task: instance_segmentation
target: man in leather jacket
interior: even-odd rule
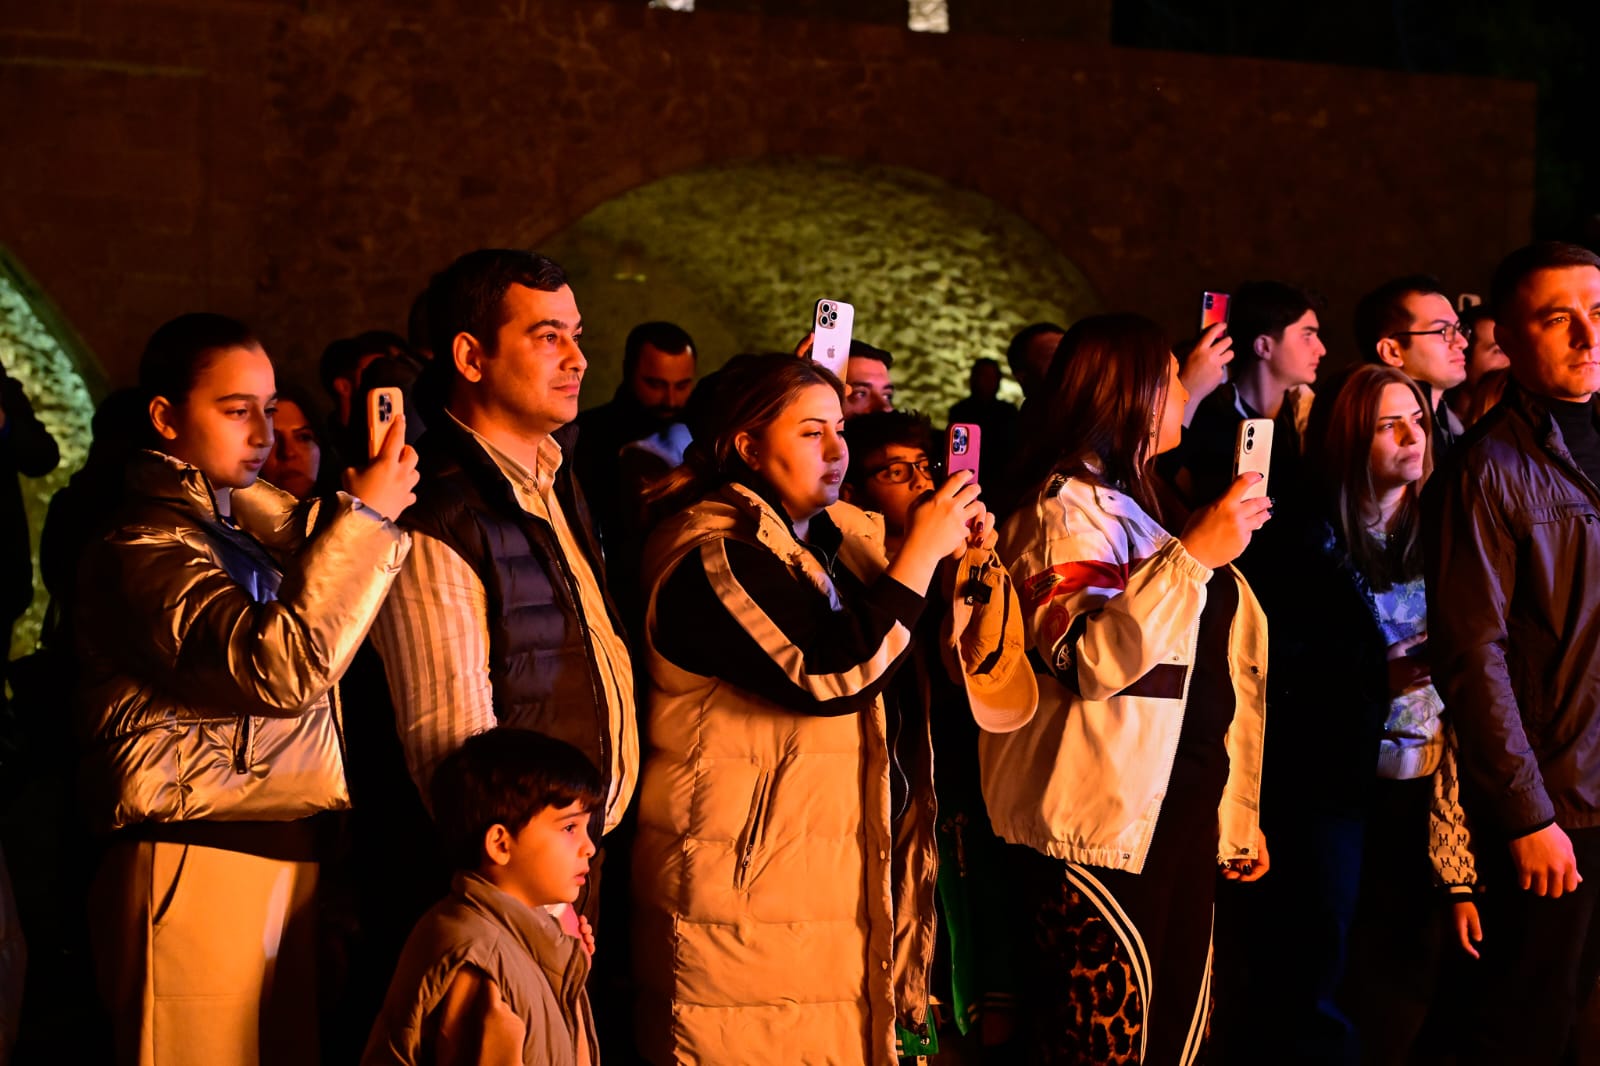
[[[1600,958],[1600,923],[1591,921],[1600,889],[1600,598],[1593,580],[1600,567],[1600,434],[1595,397],[1600,393],[1600,256],[1573,245],[1537,244],[1510,254],[1495,273],[1491,301],[1500,344],[1510,359],[1513,380],[1502,403],[1468,432],[1451,461],[1435,478],[1426,500],[1430,644],[1434,679],[1456,724],[1468,811],[1478,821],[1487,894],[1477,1010],[1468,1009],[1464,1063],[1555,1063],[1564,1054],[1582,992],[1593,987]]]

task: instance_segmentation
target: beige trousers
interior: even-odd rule
[[[128,841],[113,845],[96,876],[90,895],[90,921],[101,993],[111,1013],[119,1066],[316,1066],[319,1057],[315,981],[315,863],[281,861],[195,845]]]

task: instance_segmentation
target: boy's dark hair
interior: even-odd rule
[[[1033,340],[1039,335],[1052,332],[1062,334],[1066,332],[1064,328],[1052,322],[1037,322],[1026,326],[1017,332],[1008,344],[1005,359],[1014,377],[1021,381],[1024,376],[1022,369],[1027,351]]]
[[[589,760],[574,746],[535,731],[501,726],[473,736],[440,763],[433,776],[430,792],[435,820],[450,860],[457,869],[475,870],[484,862],[484,835],[497,823],[514,833],[520,832],[536,815],[549,808],[564,808],[578,801],[590,809],[599,806],[603,796],[601,775]]]
[[[1355,310],[1353,323],[1359,358],[1365,362],[1382,363],[1377,351],[1378,342],[1410,327],[1411,316],[1404,302],[1412,295],[1445,294],[1438,279],[1427,274],[1413,274],[1387,281],[1361,298]]]
[[[1585,247],[1564,242],[1546,241],[1527,245],[1508,254],[1496,268],[1491,285],[1488,304],[1491,315],[1497,318],[1507,312],[1519,288],[1531,275],[1544,270],[1584,267],[1600,268],[1600,255]]]
[[[1301,288],[1275,281],[1241,283],[1232,293],[1228,311],[1228,333],[1232,340],[1235,362],[1248,364],[1258,360],[1253,346],[1260,336],[1268,336],[1275,342],[1282,340],[1284,331],[1310,311],[1322,311],[1323,304],[1319,297]]]
[[[547,257],[527,250],[483,249],[464,254],[431,279],[426,296],[426,314],[430,343],[436,361],[453,367],[452,345],[455,337],[462,333],[473,335],[488,353],[494,354],[497,332],[504,320],[504,299],[513,284],[545,292],[556,292],[569,282],[563,267]]]
[[[893,366],[894,358],[892,354],[887,351],[867,343],[858,339],[852,338],[849,351],[849,358],[864,358],[880,362],[887,368]]]
[[[644,346],[649,345],[667,354],[676,355],[686,353],[698,357],[692,338],[685,330],[673,323],[662,321],[653,321],[634,326],[625,340],[623,371],[624,380],[631,380],[636,369]]]
[[[189,313],[173,319],[158,327],[148,340],[140,360],[138,376],[139,388],[146,401],[160,395],[176,405],[184,402],[215,351],[233,347],[261,348],[260,341],[250,328],[236,319],[213,313]]]
[[[907,409],[864,414],[849,421],[846,432],[850,458],[845,481],[859,491],[867,481],[867,460],[889,446],[899,446],[922,449],[930,459],[938,461],[940,456],[936,454],[936,434],[929,416]]]

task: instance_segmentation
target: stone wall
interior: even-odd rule
[[[460,251],[483,244],[539,245],[622,192],[695,168],[770,157],[820,157],[920,170],[1020,217],[1074,263],[1104,306],[1144,308],[1177,329],[1191,326],[1197,292],[1268,275],[1309,283],[1329,296],[1336,355],[1357,294],[1388,274],[1431,268],[1453,288],[1480,288],[1499,254],[1529,234],[1535,93],[1530,85],[1126,50],[1081,41],[909,33],[895,26],[721,11],[676,14],[639,5],[533,0],[53,0],[48,4],[0,2],[0,235],[101,357],[114,381],[128,381],[144,335],[171,313],[204,306],[259,323],[273,351],[302,371],[328,338],[377,324],[398,324],[425,276]]]

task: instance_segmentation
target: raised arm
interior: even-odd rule
[[[716,676],[798,712],[826,715],[848,714],[862,709],[883,689],[908,645],[925,599],[885,573],[859,597],[834,609],[825,595],[770,551],[734,540],[718,539],[704,544],[675,567],[656,596],[653,632],[657,650],[677,666],[703,676]]]
[[[275,599],[263,603],[203,551],[197,551],[194,532],[131,525],[111,533],[97,550],[104,568],[98,575],[119,590],[120,609],[145,617],[122,627],[128,642],[116,651],[161,686],[183,690],[187,702],[246,714],[292,717],[311,707],[343,674],[368,630],[409,546],[409,538],[393,524],[346,496],[337,515],[288,562]]]

